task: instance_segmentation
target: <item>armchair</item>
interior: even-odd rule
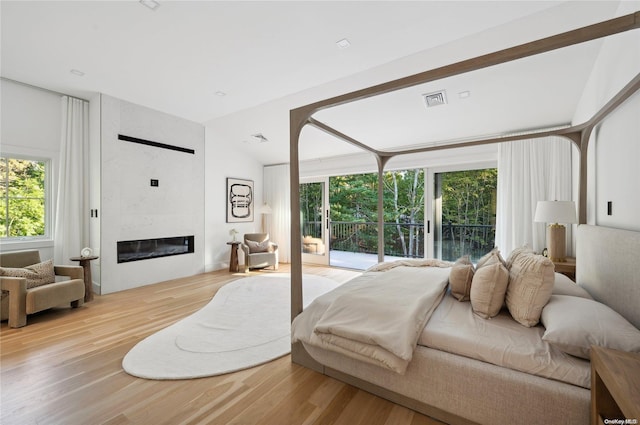
[[[251,268],[262,268],[270,266],[274,266],[274,270],[278,270],[278,245],[270,241],[268,233],[252,233],[244,235],[244,240],[241,246],[244,253],[245,261],[245,273]]]
[[[15,328],[25,326],[27,322],[27,315],[58,306],[69,304],[75,308],[83,304],[85,289],[83,277],[83,268],[79,266],[54,266],[54,275],[59,276],[69,276],[68,280],[51,283],[29,288],[25,277],[9,277],[11,271],[5,268],[24,268],[41,262],[39,252],[35,250],[25,251],[0,253],[0,267],[2,276],[0,276],[0,289],[8,292],[8,296],[4,296],[0,303],[0,320],[8,320],[9,327]]]

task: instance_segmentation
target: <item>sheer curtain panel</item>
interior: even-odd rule
[[[264,179],[264,201],[272,208],[272,213],[266,216],[269,221],[268,226],[270,230],[270,236],[272,241],[278,244],[279,261],[285,263],[289,263],[291,258],[290,235],[291,218],[290,215],[289,164],[269,166],[264,167],[263,175]]]
[[[68,96],[62,96],[62,128],[55,215],[54,240],[54,259],[56,264],[71,264],[69,257],[79,256],[82,248],[89,245],[89,219],[88,176],[89,106],[88,102]]]
[[[515,248],[527,244],[540,253],[545,247],[546,224],[533,222],[537,201],[552,200],[572,200],[572,180],[571,165],[572,145],[569,140],[556,136],[502,143],[499,145],[498,156],[497,206],[496,229],[496,245],[505,257]],[[567,253],[572,252],[571,241],[572,241],[571,226],[567,227]]]

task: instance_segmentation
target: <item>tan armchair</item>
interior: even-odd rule
[[[61,305],[70,305],[74,308],[83,304],[85,289],[83,268],[79,266],[54,266],[55,276],[67,276],[70,279],[27,289],[27,278],[0,276],[0,288],[4,291],[8,291],[9,295],[2,299],[0,305],[0,320],[8,320],[9,327],[15,328],[25,326],[27,322],[26,315]],[[40,256],[37,250],[0,253],[0,267],[21,268],[40,263]]]
[[[274,266],[274,270],[278,270],[278,245],[270,241],[268,233],[252,233],[244,235],[244,242],[240,245],[244,253],[245,273],[251,268],[262,268],[270,266]]]

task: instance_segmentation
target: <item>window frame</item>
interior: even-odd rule
[[[44,222],[45,226],[44,235],[34,236],[6,237],[0,237],[0,246],[10,246],[10,250],[24,249],[53,246],[54,221],[53,217],[54,206],[53,189],[54,183],[53,174],[55,167],[55,158],[43,152],[28,152],[22,149],[10,149],[5,151],[0,152],[0,156],[9,159],[14,159],[43,162],[45,168],[44,189],[45,215]]]

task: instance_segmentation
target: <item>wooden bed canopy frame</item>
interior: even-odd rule
[[[299,140],[302,129],[309,124],[335,137],[373,154],[378,164],[378,180],[382,180],[385,165],[393,156],[519,140],[544,137],[554,135],[570,139],[580,151],[578,214],[579,223],[586,224],[587,180],[587,149],[593,129],[619,106],[640,89],[640,72],[585,123],[564,128],[519,135],[472,139],[463,142],[395,151],[383,151],[375,149],[336,130],[312,117],[314,113],[324,109],[414,86],[559,49],[640,28],[640,11],[631,14],[480,56],[380,84],[306,105],[290,111],[290,176],[291,212],[291,321],[303,311],[302,284],[302,261],[301,250],[297,248],[302,240],[300,224],[299,173]],[[307,365],[310,358],[299,342],[292,346],[292,362]],[[378,184],[378,228],[383,224],[383,186]],[[384,234],[378,231],[378,262],[384,261]]]

